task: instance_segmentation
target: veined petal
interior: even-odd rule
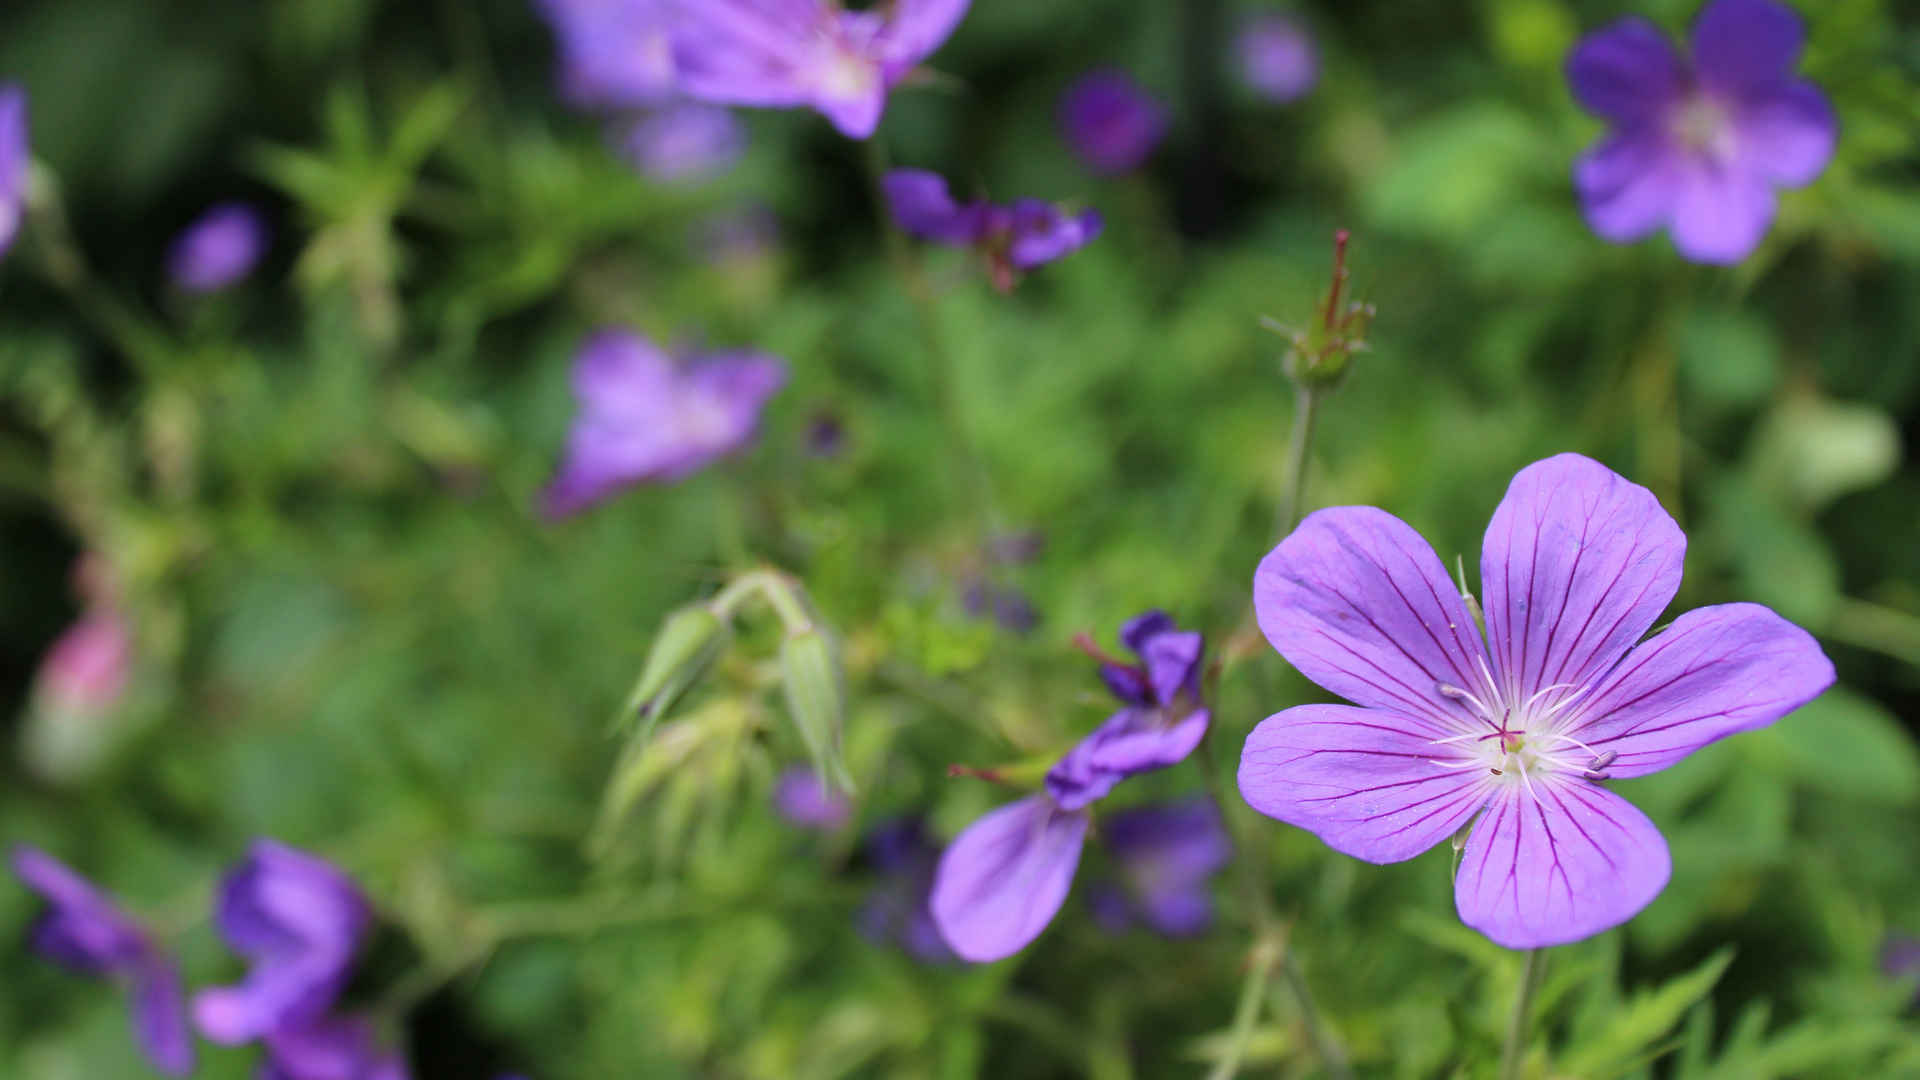
[[[1751,94],[1740,106],[1735,120],[1743,162],[1777,184],[1794,187],[1811,183],[1831,159],[1837,139],[1837,120],[1825,94],[1811,84],[1793,79],[1767,92]]]
[[[1551,685],[1580,687],[1615,664],[1648,630],[1679,589],[1686,540],[1676,523],[1647,488],[1631,483],[1595,461],[1576,454],[1562,454],[1525,467],[1514,478],[1485,532],[1481,569],[1488,640],[1508,702],[1524,702]]]
[[[1058,912],[1070,888],[1080,857],[1089,821],[1087,813],[1060,811],[1046,795],[1036,795],[989,812],[962,832],[944,852],[937,870],[930,901],[932,914],[941,934],[957,955],[972,962],[988,962],[1010,956],[1032,942]]]
[[[1714,0],[1697,16],[1692,35],[1693,55],[1702,82],[1717,89],[1736,92],[1780,79],[1791,69],[1803,46],[1805,33],[1800,17],[1786,5],[1768,0]]]
[[[134,975],[130,1008],[136,1042],[156,1069],[168,1076],[188,1076],[194,1071],[195,1057],[192,1036],[188,1026],[185,992],[178,967],[170,959],[154,956],[144,961]]]
[[[896,81],[908,70],[939,48],[954,31],[969,9],[971,0],[897,0],[890,18],[876,42],[880,57],[887,67],[889,83]]]
[[[1653,118],[1684,91],[1688,80],[1685,66],[1665,34],[1645,19],[1634,17],[1618,20],[1582,39],[1568,57],[1567,76],[1576,99],[1591,112],[1626,126]]]
[[[1529,786],[1504,784],[1470,834],[1455,881],[1456,903],[1462,921],[1498,944],[1515,949],[1536,948],[1579,941],[1621,924],[1644,908],[1666,885],[1672,868],[1668,848],[1658,829],[1641,811],[1611,792],[1572,775],[1534,776]]]
[[[1690,162],[1684,172],[1670,226],[1676,250],[1692,261],[1711,264],[1730,264],[1742,260],[1758,246],[1775,214],[1777,197],[1764,178],[1742,169],[1701,161]]]
[[[1308,705],[1286,710],[1259,723],[1246,740],[1238,773],[1239,789],[1249,805],[1262,813],[1314,833],[1335,850],[1375,863],[1400,862],[1426,851],[1464,825],[1485,802],[1491,789],[1490,776],[1459,743],[1436,743],[1427,722],[1385,710],[1333,705]]]
[[[1462,707],[1443,697],[1436,688],[1443,683],[1470,690],[1484,687],[1485,656],[1476,627],[1434,551],[1409,525],[1374,507],[1341,507],[1316,511],[1262,560],[1254,578],[1255,611],[1261,630],[1282,656],[1315,683],[1360,705],[1392,710],[1424,720],[1414,725],[1437,734],[1452,734],[1476,723]]]
[[[1818,696],[1834,682],[1835,670],[1812,636],[1761,605],[1740,603],[1699,608],[1678,618],[1671,627],[1633,650],[1604,680],[1567,730],[1599,753],[1618,754],[1605,770],[1615,777],[1640,776],[1667,767],[1702,746],[1730,734],[1765,726]]]
[[[1574,181],[1586,219],[1596,234],[1615,243],[1634,242],[1667,223],[1678,195],[1679,175],[1671,146],[1657,130],[1643,127],[1611,136],[1582,155],[1574,166]]]

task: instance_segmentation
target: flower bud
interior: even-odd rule
[[[1352,354],[1367,350],[1366,336],[1374,311],[1371,304],[1347,302],[1343,295],[1350,273],[1346,263],[1346,253],[1350,235],[1346,229],[1336,230],[1332,279],[1324,301],[1304,329],[1297,329],[1264,319],[1263,324],[1289,338],[1290,347],[1283,361],[1283,369],[1289,379],[1308,387],[1331,389],[1345,377]]]
[[[706,672],[725,649],[731,637],[728,624],[706,606],[697,604],[681,608],[668,616],[655,639],[640,676],[626,702],[620,722],[625,724],[637,719],[641,727],[636,737],[644,739],[661,716],[669,710],[677,698]]]
[[[842,676],[835,652],[826,634],[813,626],[790,633],[783,641],[779,657],[783,686],[791,715],[823,784],[830,782],[849,793],[854,788],[841,757],[841,735],[846,707]]]

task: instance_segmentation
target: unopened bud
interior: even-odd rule
[[[823,784],[831,783],[850,793],[854,787],[840,755],[845,702],[842,674],[829,637],[817,628],[810,627],[787,635],[779,652],[782,678],[790,713],[812,759],[816,774]]]
[[[669,615],[655,639],[640,676],[623,709],[621,724],[639,721],[639,738],[644,739],[677,698],[700,678],[726,648],[731,635],[727,623],[705,605],[689,605]]]

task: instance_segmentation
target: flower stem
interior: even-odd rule
[[[1315,1004],[1308,985],[1290,947],[1283,953],[1280,972],[1300,1009],[1303,1024],[1314,1047],[1329,1075],[1338,1080],[1352,1080],[1352,1071],[1340,1041],[1326,1028],[1324,1021]]]
[[[1236,1076],[1258,1019],[1259,1007],[1274,969],[1284,954],[1284,947],[1271,939],[1257,942],[1251,955],[1226,1048],[1221,1058],[1208,1075],[1208,1080],[1229,1080]]]
[[[1286,481],[1276,525],[1278,535],[1283,538],[1297,526],[1302,512],[1310,447],[1316,424],[1320,392],[1305,380],[1295,383],[1296,410],[1286,460]]]
[[[1543,973],[1543,949],[1531,949],[1526,952],[1520,985],[1511,1017],[1502,1058],[1500,1080],[1520,1080],[1532,1002],[1540,984]]]

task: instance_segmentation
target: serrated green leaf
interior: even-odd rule
[[[1628,999],[1592,1039],[1569,1049],[1554,1062],[1557,1072],[1594,1079],[1617,1076],[1640,1062],[1641,1057],[1679,1022],[1686,1012],[1711,991],[1733,959],[1733,950],[1725,947],[1692,971],[1672,979],[1654,991],[1639,993]]]

